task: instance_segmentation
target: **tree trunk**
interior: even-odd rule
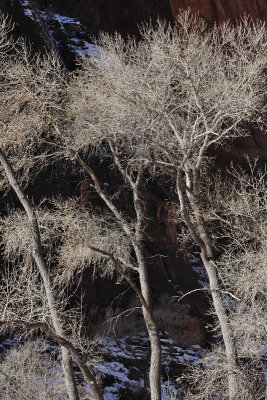
[[[153,307],[152,302],[151,287],[149,281],[147,266],[144,258],[142,241],[144,233],[143,214],[142,200],[139,196],[139,186],[141,178],[141,171],[140,173],[133,191],[134,203],[136,214],[136,219],[135,242],[133,245],[137,259],[138,264],[141,292],[147,304],[149,311],[142,305],[144,319],[150,340],[151,354],[149,376],[151,395],[151,400],[161,400],[161,347],[158,329],[154,320],[152,312]]]
[[[177,191],[179,199],[181,213],[186,223],[194,241],[201,248],[201,258],[208,275],[214,308],[220,324],[223,340],[225,348],[228,367],[228,384],[229,400],[235,400],[238,388],[236,374],[236,369],[237,369],[235,348],[229,324],[227,315],[220,291],[220,285],[217,270],[213,262],[211,261],[213,257],[213,251],[210,236],[207,230],[206,224],[201,212],[200,208],[195,197],[195,193],[198,193],[198,171],[195,169],[193,180],[192,180],[188,171],[185,171],[186,177],[186,183],[183,182],[181,173],[179,170],[177,177]],[[183,191],[184,187],[189,201],[189,206],[195,219],[195,223],[193,223],[186,209],[185,196]]]
[[[236,375],[237,364],[236,363],[236,353],[226,312],[222,297],[219,289],[220,287],[217,271],[215,266],[212,261],[208,260],[203,252],[201,252],[201,258],[207,272],[209,280],[211,293],[215,311],[219,321],[221,329],[223,340],[225,347],[227,361],[228,367],[228,382],[229,400],[235,400],[238,390]]]
[[[51,285],[50,278],[43,255],[40,234],[38,223],[35,213],[30,203],[21,187],[19,185],[16,179],[12,168],[2,150],[0,148],[0,161],[5,171],[10,184],[13,189],[16,193],[27,214],[32,233],[32,245],[33,257],[40,273],[44,286],[52,322],[57,335],[64,337],[64,332],[62,326],[62,322],[58,314],[56,303]],[[70,400],[79,400],[79,396],[72,365],[72,359],[70,351],[66,347],[62,346],[62,366],[64,373],[68,394]],[[99,400],[103,399],[102,395],[98,397],[96,392],[95,398]],[[91,380],[92,382],[92,375]]]
[[[147,268],[143,262],[143,266],[140,265],[140,260],[138,261],[139,267],[139,276],[140,282],[141,292],[148,305],[150,312],[147,311],[144,306],[142,306],[143,314],[150,341],[151,351],[149,378],[151,394],[151,400],[161,400],[161,346],[159,337],[159,333],[155,322],[152,316],[152,308],[150,299],[151,297],[150,288],[147,277]]]
[[[211,293],[215,311],[219,321],[226,353],[228,368],[228,380],[229,400],[235,400],[238,390],[236,370],[237,370],[236,355],[236,351],[232,336],[228,318],[221,294],[217,269],[212,260],[213,256],[213,251],[210,236],[207,230],[205,221],[201,214],[201,211],[191,198],[191,203],[196,220],[197,227],[200,235],[201,242],[200,246],[201,250],[201,258],[208,275]]]
[[[137,259],[140,283],[141,293],[148,307],[148,309],[142,304],[143,315],[150,341],[151,351],[151,357],[149,377],[151,394],[151,400],[161,400],[161,347],[158,330],[152,314],[151,290],[148,277],[147,267],[144,260],[142,243],[143,235],[143,218],[142,201],[139,197],[139,192],[138,183],[140,183],[141,175],[141,168],[138,174],[137,182],[133,183],[128,176],[133,192],[135,210],[137,219],[135,229],[135,234],[134,236],[126,221],[122,217],[116,206],[112,203],[103,191],[96,175],[92,169],[85,163],[81,157],[69,148],[70,153],[80,164],[86,171],[92,179],[94,183],[95,189],[98,194],[103,200],[120,224],[123,230],[131,242],[135,252]],[[125,179],[125,175],[121,170],[123,178]]]
[[[72,358],[71,354],[69,350],[62,346],[61,345],[62,359],[62,366],[64,373],[67,390],[69,398],[70,399],[75,399],[79,400],[79,396],[76,383],[75,381],[75,377],[73,369]]]

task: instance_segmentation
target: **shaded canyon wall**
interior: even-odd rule
[[[145,20],[150,20],[154,21],[158,18],[168,20],[173,22],[180,8],[184,8],[191,7],[192,11],[197,11],[209,22],[220,22],[229,18],[233,20],[243,15],[244,13],[249,14],[254,18],[259,18],[267,20],[267,4],[266,0],[133,0],[49,0],[38,0],[45,4],[51,3],[59,10],[63,12],[79,18],[91,31],[96,31],[103,30],[111,32],[117,30],[125,34],[137,33],[137,25],[141,23]]]

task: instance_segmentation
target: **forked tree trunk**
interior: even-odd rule
[[[123,230],[131,242],[135,252],[137,260],[140,284],[141,289],[141,293],[148,307],[148,311],[142,304],[142,309],[145,323],[148,333],[150,341],[151,350],[150,367],[149,378],[151,394],[151,400],[161,400],[161,347],[158,330],[152,314],[151,290],[148,275],[147,267],[144,259],[142,242],[143,240],[143,218],[142,201],[139,197],[139,191],[138,184],[130,183],[133,191],[134,203],[137,219],[135,229],[135,236],[132,232],[127,223],[122,217],[115,205],[111,202],[102,189],[99,180],[94,172],[79,155],[72,150],[68,149],[73,158],[76,158],[79,163],[85,170],[93,180],[95,189],[106,205],[114,215]]]
[[[13,188],[26,212],[30,225],[32,236],[32,250],[34,259],[42,279],[50,312],[51,318],[55,332],[59,336],[64,337],[64,331],[62,326],[62,322],[59,316],[51,284],[49,275],[43,255],[40,234],[38,223],[35,213],[31,205],[24,192],[16,180],[13,170],[1,148],[0,151],[0,161],[5,171],[11,187]],[[68,395],[70,400],[79,400],[79,396],[75,379],[72,363],[72,357],[70,351],[65,347],[61,345],[62,355],[62,368],[63,368]],[[96,384],[92,390],[96,400],[102,400],[103,398],[101,391]],[[95,381],[93,376],[89,373],[91,381]]]

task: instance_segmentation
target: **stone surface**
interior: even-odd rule
[[[248,131],[250,135],[243,137],[234,140],[234,142],[223,148],[219,147],[212,149],[212,154],[216,154],[216,164],[222,167],[228,165],[232,160],[236,163],[242,163],[246,162],[248,156],[250,159],[257,158],[262,162],[266,161],[267,157],[267,138],[266,131],[260,131],[260,129],[254,129],[253,127],[249,127]]]
[[[167,331],[170,338],[177,341],[180,346],[190,346],[196,344],[203,345],[205,337],[204,332],[204,322],[203,318],[190,316],[184,312],[179,312],[167,310],[159,309],[160,310],[155,310],[154,315],[157,325],[159,329]]]
[[[172,19],[172,12],[170,7],[169,0],[162,0],[158,1],[152,0],[92,0],[57,0],[49,1],[45,0],[39,1],[44,5],[50,3],[54,5],[58,11],[62,11],[64,15],[68,15],[79,18],[82,23],[93,33],[96,33],[100,30],[111,32],[117,30],[125,34],[135,34],[138,32],[137,25],[145,21],[153,20],[154,21],[158,18],[170,20]]]
[[[254,18],[267,19],[267,2],[264,0],[170,0],[170,4],[172,12],[174,19],[180,8],[185,8],[190,7],[193,12],[199,12],[201,16],[211,23],[215,21],[217,22],[221,22],[227,19],[234,20],[245,14],[250,14]]]
[[[86,0],[42,0],[42,4],[46,5],[50,3],[57,7],[57,9],[72,16],[77,17],[93,32],[97,32],[101,30],[112,32],[116,30],[126,34],[137,33],[137,25],[145,21],[151,20],[154,21],[159,17],[173,22],[179,10],[189,7],[194,11],[198,11],[208,22],[220,22],[229,18],[233,20],[240,17],[245,13],[251,15],[255,18],[267,19],[267,2],[264,0],[163,0],[159,1],[153,0]]]

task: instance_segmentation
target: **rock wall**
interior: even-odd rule
[[[146,20],[150,20],[154,21],[158,18],[170,20],[172,19],[172,12],[170,7],[169,0],[161,0],[159,1],[153,0],[89,0],[91,1],[84,0],[38,0],[45,6],[50,3],[65,15],[69,15],[73,17],[77,17],[88,28],[91,33],[96,33],[102,30],[109,32],[113,32],[117,30],[124,34],[136,34],[138,30],[137,26]]]
[[[97,32],[103,30],[111,32],[117,30],[125,34],[136,34],[138,30],[136,26],[144,21],[155,20],[159,17],[173,22],[179,10],[189,7],[195,12],[197,11],[209,22],[220,22],[229,18],[233,20],[245,14],[250,14],[255,18],[259,18],[267,20],[267,4],[266,0],[160,0],[89,0],[40,0],[44,6],[50,3],[65,14],[77,17],[93,32]]]
[[[138,26],[145,21],[150,21],[155,22],[157,18],[164,19],[173,23],[179,10],[190,7],[193,12],[197,12],[210,23],[215,22],[221,22],[229,18],[233,21],[245,14],[249,14],[254,18],[260,18],[267,21],[267,0],[160,0],[63,0],[0,0],[0,10],[11,15],[16,24],[18,34],[24,34],[28,35],[31,41],[43,47],[42,39],[38,27],[31,23],[29,18],[24,17],[22,5],[29,3],[33,6],[46,11],[52,10],[62,15],[78,18],[83,25],[87,28],[89,34],[95,35],[101,30],[109,32],[119,31],[126,36],[130,34],[138,35]]]
[[[264,0],[169,0],[170,5],[173,17],[175,18],[180,8],[185,8],[190,7],[193,12],[199,12],[201,16],[211,23],[215,21],[217,22],[221,22],[227,19],[234,20],[245,14],[250,14],[254,18],[259,18],[267,20],[267,2]]]

